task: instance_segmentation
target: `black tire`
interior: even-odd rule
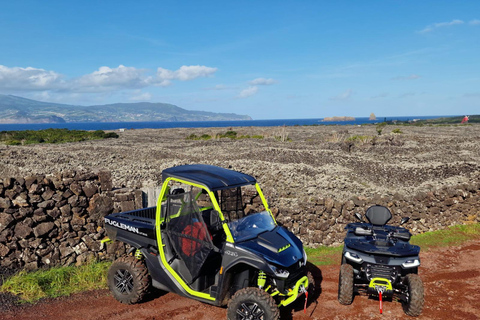
[[[321,284],[323,279],[321,270],[315,265],[311,262],[307,262],[307,276],[309,281],[308,294],[308,302],[310,303],[317,300],[319,297],[321,293]]]
[[[108,272],[107,280],[109,288],[116,299],[122,303],[127,304],[133,304],[141,301],[150,288],[151,281],[148,270],[143,261],[131,256],[125,256],[119,258],[113,262]]]
[[[353,267],[349,264],[342,264],[340,270],[339,276],[338,293],[338,300],[340,304],[344,305],[348,305],[352,304],[354,296],[354,274]]]
[[[236,292],[228,304],[227,316],[228,320],[243,320],[247,319],[258,320],[274,320],[279,319],[280,313],[277,305],[272,297],[268,293],[261,289],[252,287],[246,287],[248,288],[241,289]]]
[[[419,316],[422,312],[424,304],[424,290],[423,283],[420,277],[416,274],[409,274],[404,278],[404,283],[407,287],[407,301],[402,302],[403,309],[405,313],[410,316],[415,317]]]

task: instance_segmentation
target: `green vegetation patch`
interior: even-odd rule
[[[308,261],[318,266],[325,265],[332,265],[339,264],[341,260],[341,254],[344,246],[338,246],[330,247],[324,246],[320,246],[316,248],[305,248],[308,257]]]
[[[57,129],[49,128],[51,129],[39,130],[9,131],[0,131],[0,141],[8,145],[22,145],[44,143],[57,143],[76,142],[88,140],[92,140],[112,138],[118,138],[117,134],[113,132],[106,133],[102,130],[90,131],[62,129]]]
[[[80,267],[71,266],[63,267],[56,267],[46,270],[41,270],[30,272],[22,271],[15,275],[5,280],[0,289],[1,292],[9,292],[18,296],[25,302],[31,303],[43,298],[65,296],[84,291],[107,288],[107,272],[112,262],[94,262]]]
[[[441,247],[453,245],[457,245],[469,240],[480,238],[480,223],[475,223],[473,224],[469,224],[453,226],[446,229],[430,232],[413,236],[411,242],[413,244],[420,246],[423,250],[437,247]]]

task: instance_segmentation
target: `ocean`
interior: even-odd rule
[[[41,130],[51,128],[65,128],[71,130],[107,130],[130,129],[138,129],[187,128],[231,127],[243,127],[256,126],[261,127],[284,126],[321,125],[358,125],[370,123],[372,124],[387,121],[410,121],[416,119],[422,120],[443,117],[445,116],[415,116],[407,117],[404,116],[400,117],[377,117],[377,120],[371,120],[367,117],[362,118],[358,118],[354,121],[344,121],[322,122],[322,118],[304,119],[283,119],[261,120],[220,121],[188,121],[168,122],[164,121],[150,122],[95,122],[73,123],[41,123],[19,124],[0,124],[0,131]]]

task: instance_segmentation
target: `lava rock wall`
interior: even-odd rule
[[[123,244],[117,243],[106,247],[100,242],[106,235],[104,227],[103,217],[113,212],[126,211],[142,207],[142,194],[141,190],[121,189],[113,190],[110,172],[99,170],[92,173],[68,171],[51,176],[31,176],[24,178],[12,178],[0,179],[0,267],[11,269],[25,268],[30,271],[45,266],[79,264],[95,259],[101,260],[114,257],[126,251]]]
[[[113,189],[110,171],[99,170],[91,173],[67,171],[51,176],[31,176],[23,178],[12,178],[0,179],[0,270],[13,269],[23,269],[32,270],[47,266],[59,265],[82,264],[91,260],[113,259],[124,253],[128,248],[121,242],[105,245],[100,242],[106,236],[103,217],[113,212],[127,211],[144,207],[144,198],[142,190],[124,189]],[[288,207],[275,207],[275,198],[270,205],[277,221],[299,236],[306,246],[329,245],[341,243],[345,235],[344,228],[346,224],[355,221],[354,213],[359,212],[363,214],[369,206],[376,204],[387,206],[392,212],[393,218],[389,223],[398,224],[403,216],[412,218],[406,226],[414,234],[435,230],[462,223],[480,222],[480,181],[470,183],[419,194],[412,198],[406,198],[398,194],[368,199],[360,195],[344,201],[320,197],[294,198]],[[261,199],[255,191],[251,194],[244,194],[244,208],[245,212],[262,210]],[[264,194],[269,197],[274,195]]]

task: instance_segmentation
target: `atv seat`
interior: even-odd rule
[[[392,215],[389,209],[383,206],[378,205],[374,205],[374,206],[369,207],[366,212],[365,215],[370,223],[374,226],[384,226],[392,217]]]

